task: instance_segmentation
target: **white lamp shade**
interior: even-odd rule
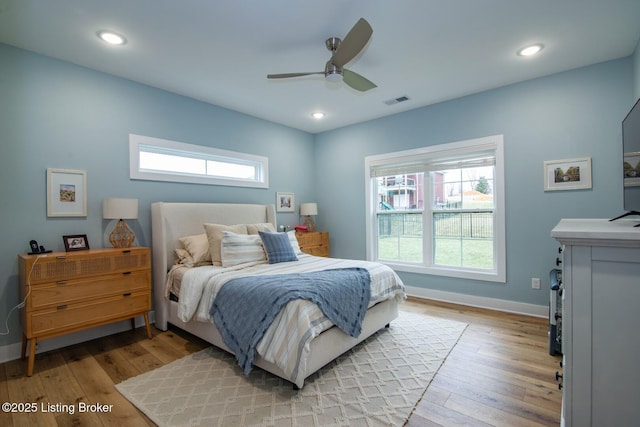
[[[303,215],[307,216],[316,215],[318,214],[317,208],[317,204],[315,203],[301,203],[300,208],[300,214]]]
[[[103,200],[103,219],[137,219],[138,215],[138,199],[111,198]]]

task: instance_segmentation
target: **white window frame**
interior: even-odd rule
[[[264,188],[269,188],[269,181],[268,158],[261,156],[197,145],[189,144],[163,139],[133,134],[129,134],[130,178],[133,179],[172,182],[230,186]],[[144,169],[140,167],[140,155],[141,151],[150,151],[184,157],[251,166],[255,168],[256,172],[255,176],[247,179],[199,174],[184,173],[159,170]]]
[[[366,259],[386,264],[398,271],[506,283],[506,258],[504,153],[503,134],[485,137],[409,150],[365,157],[366,215]],[[431,208],[425,205],[423,213],[423,255],[423,263],[405,263],[378,259],[377,248],[378,237],[377,216],[377,178],[371,175],[373,168],[382,168],[386,165],[407,165],[410,170],[411,164],[432,159],[436,161],[468,157],[474,154],[489,151],[495,152],[495,174],[493,186],[495,208],[494,215],[494,253],[495,267],[492,271],[459,267],[445,267],[431,264],[432,243],[431,234]],[[426,184],[427,180],[425,177],[425,186],[431,191],[432,186]],[[411,170],[416,173],[421,170]]]

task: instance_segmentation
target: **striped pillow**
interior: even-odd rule
[[[218,266],[222,265],[221,260],[221,247],[222,231],[228,231],[239,234],[247,234],[247,230],[245,224],[227,225],[205,223],[204,226],[209,245],[209,249],[211,256],[212,264]]]
[[[251,235],[239,234],[227,231],[222,231],[221,250],[221,262],[223,267],[230,267],[244,263],[264,261],[267,259],[264,250],[261,240],[259,235]]]

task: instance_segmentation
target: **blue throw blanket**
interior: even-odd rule
[[[360,336],[363,321],[369,302],[371,293],[369,272],[363,268],[345,268],[303,273],[242,277],[230,280],[224,284],[216,296],[210,309],[210,313],[225,343],[235,354],[239,364],[245,374],[251,372],[256,347],[279,312],[292,299],[304,299],[312,301],[321,309],[325,316],[346,333],[353,337]]]

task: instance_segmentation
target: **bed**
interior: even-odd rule
[[[298,262],[283,262],[276,264],[261,262],[235,265],[229,268],[218,266],[175,266],[180,252],[184,252],[185,236],[201,235],[204,231],[204,224],[215,224],[223,226],[234,226],[240,224],[261,224],[267,230],[276,230],[276,218],[274,205],[201,203],[178,203],[156,202],[151,205],[152,221],[152,243],[155,325],[159,330],[167,330],[169,324],[189,332],[226,351],[233,352],[225,343],[220,332],[211,319],[207,317],[209,300],[204,297],[189,308],[184,308],[195,295],[205,295],[215,299],[205,289],[194,293],[192,286],[204,277],[209,281],[215,282],[220,276],[217,269],[222,269],[228,277],[238,277],[247,272],[258,275],[270,273],[272,269],[279,274],[287,274],[307,268],[313,271],[338,268],[367,270],[371,277],[371,301],[366,310],[357,337],[350,336],[324,318],[324,327],[316,329],[312,335],[307,334],[307,341],[299,343],[295,350],[276,358],[271,354],[274,350],[267,341],[276,334],[274,326],[267,331],[252,362],[252,366],[257,366],[302,388],[306,379],[322,367],[384,327],[398,316],[398,306],[406,297],[403,284],[393,270],[381,264],[355,260],[344,260],[316,257],[298,252]],[[274,323],[281,322],[284,315],[289,316],[302,311],[288,310],[293,301],[287,304],[288,314],[279,313]],[[235,233],[224,233],[225,237],[235,236]],[[297,252],[295,240],[292,236],[292,245]],[[305,300],[302,304],[313,304]]]

